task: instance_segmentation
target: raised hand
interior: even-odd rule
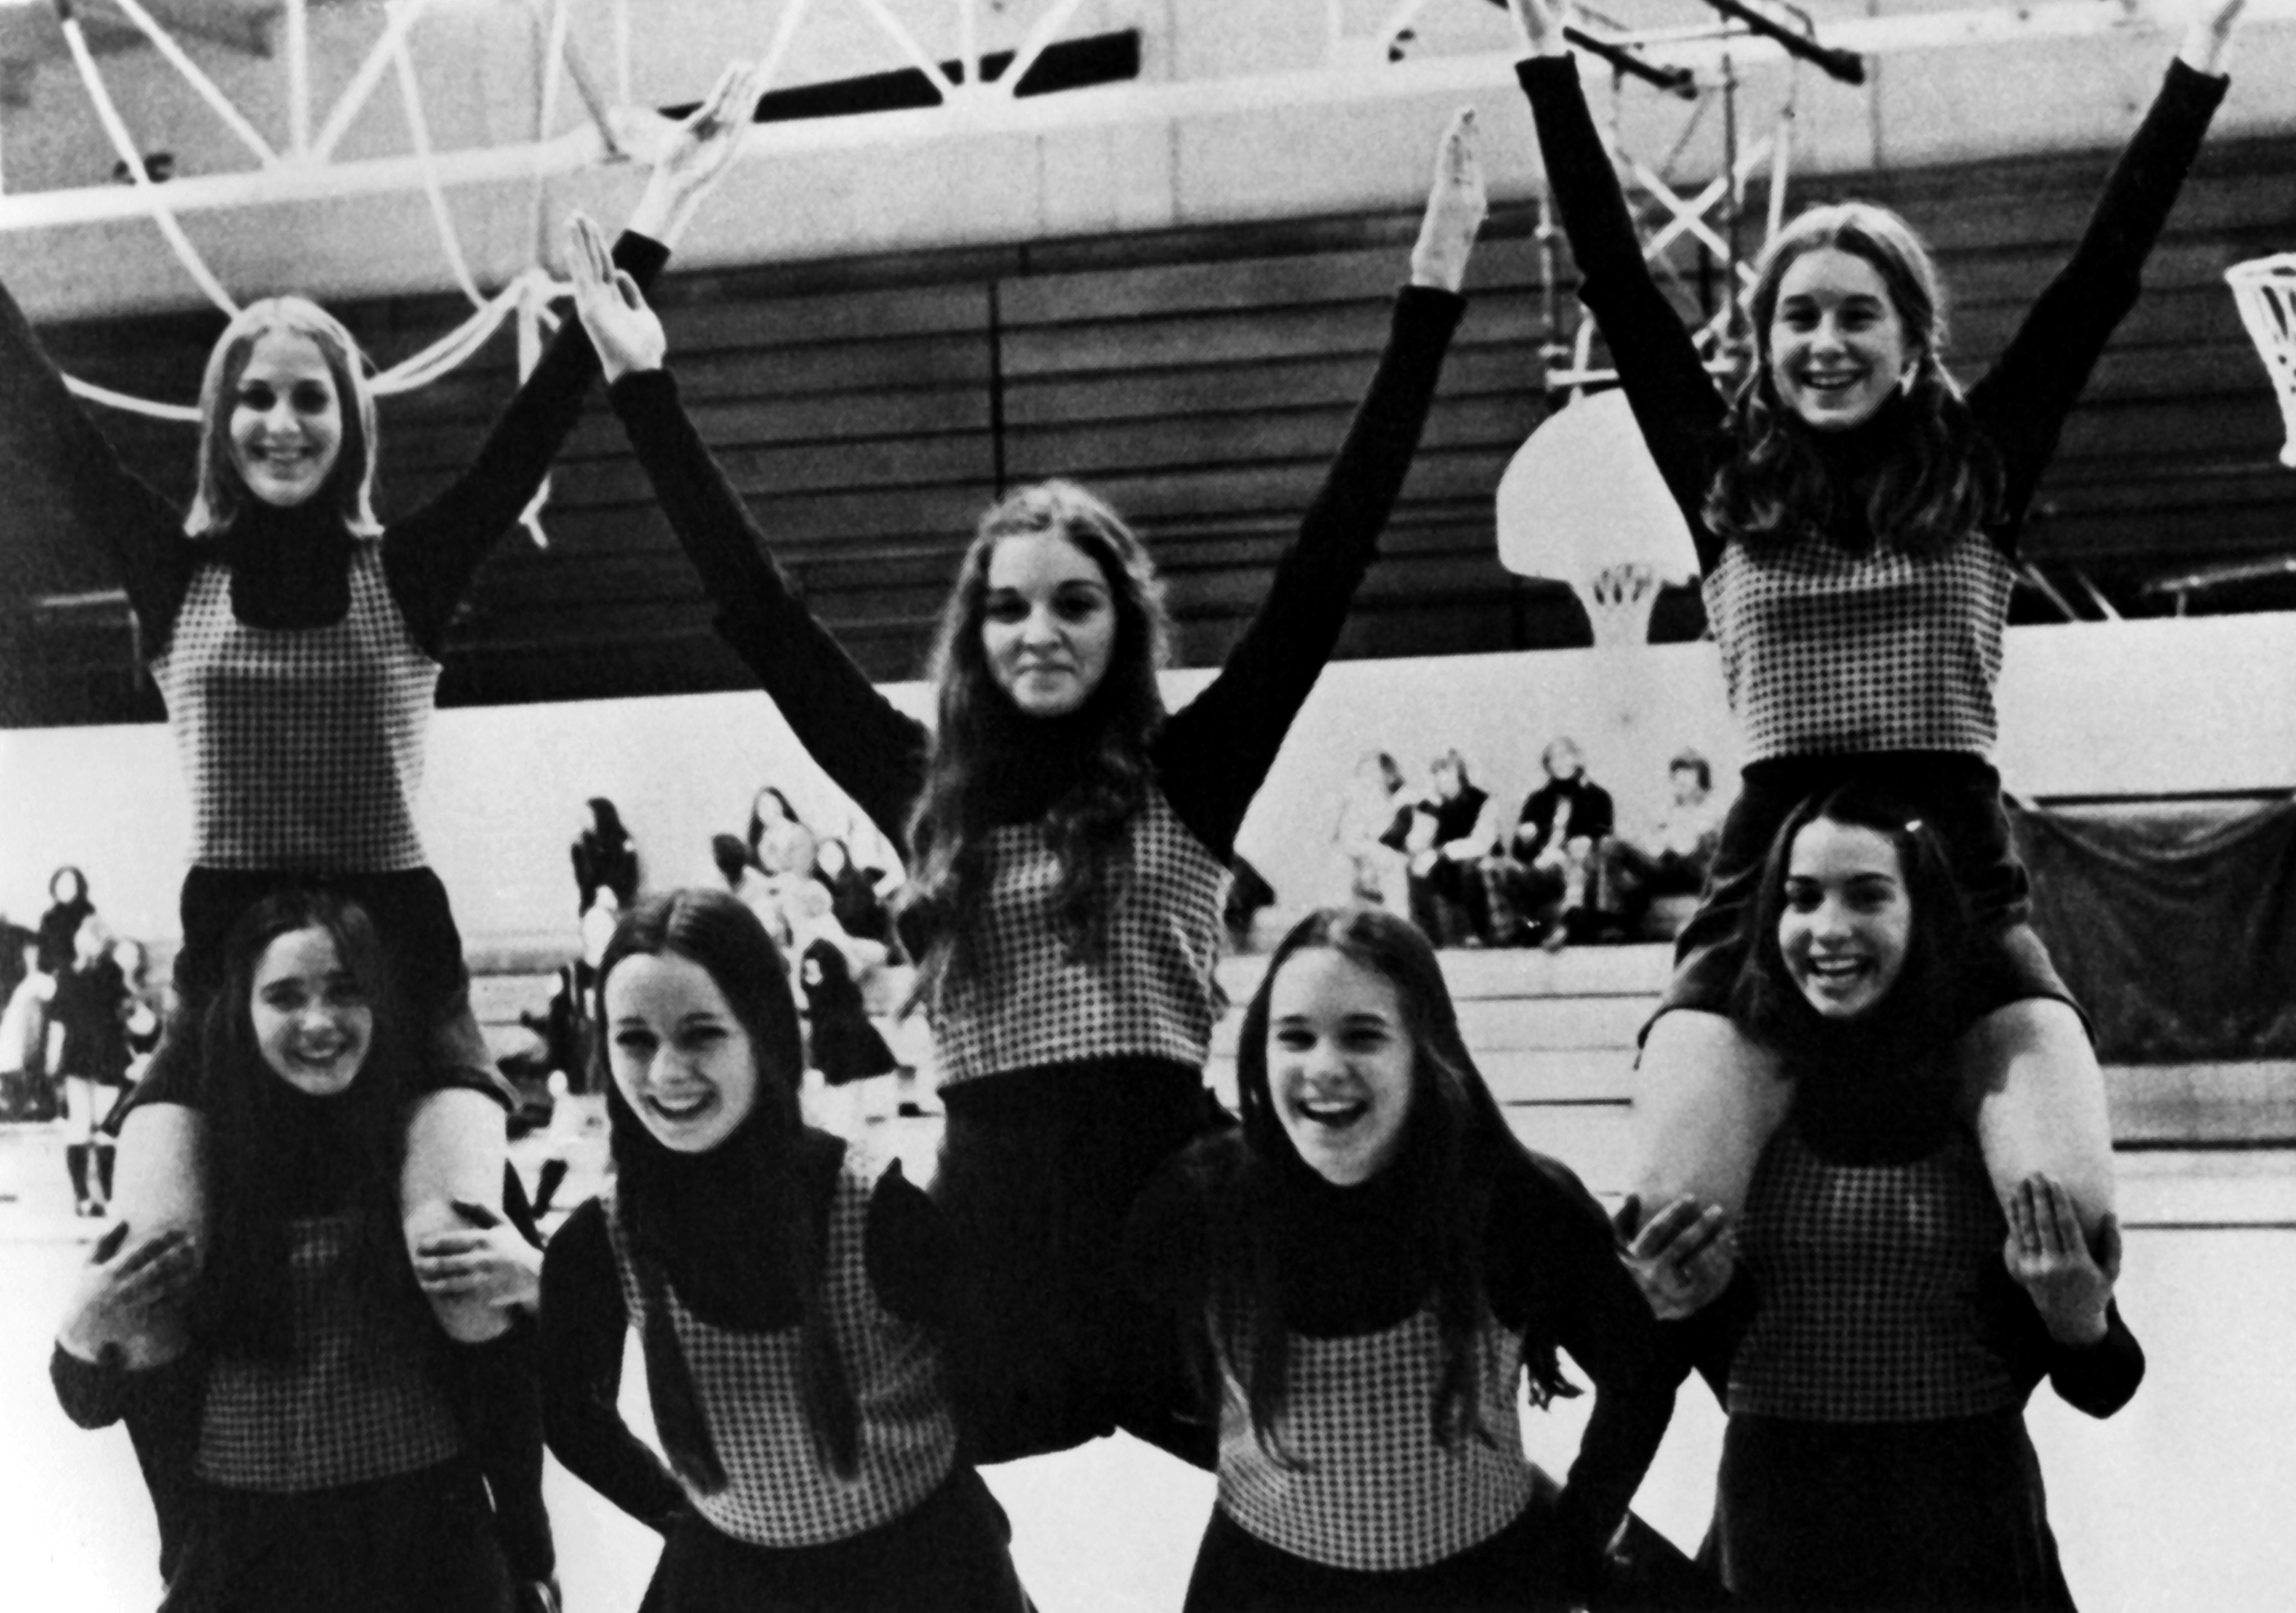
[[[2246,0],[2201,0],[2178,53],[2178,58],[2195,71],[2221,76],[2232,35]]]
[[[602,369],[610,385],[629,372],[660,369],[666,351],[666,337],[660,323],[629,274],[616,269],[603,235],[594,222],[578,210],[569,220],[570,264],[577,311],[599,355]]]
[[[1620,1248],[1620,1257],[1660,1320],[1676,1320],[1693,1314],[1718,1298],[1730,1282],[1736,1265],[1735,1235],[1724,1208],[1686,1196],[1675,1199],[1637,1227],[1640,1202],[1630,1195],[1614,1224]]]
[[[1459,291],[1476,235],[1488,211],[1487,187],[1479,153],[1478,130],[1472,107],[1456,113],[1439,143],[1433,179],[1421,231],[1411,257],[1413,284]]]
[[[1510,9],[1527,49],[1530,53],[1539,55],[1559,55],[1568,53],[1559,9],[1553,0],[1509,0]]]
[[[128,1248],[129,1225],[123,1220],[99,1240],[79,1278],[56,1338],[70,1354],[90,1362],[101,1361],[111,1351],[128,1352],[151,1331],[164,1312],[184,1298],[197,1274],[200,1263],[193,1241],[187,1232],[173,1228]]]
[[[2054,1180],[2038,1172],[2021,1183],[2006,1205],[2010,1228],[2004,1254],[2010,1273],[2031,1298],[2054,1339],[2073,1346],[2095,1344],[2107,1331],[2107,1309],[2121,1265],[2121,1241],[2116,1216],[2107,1213],[2098,1226],[2094,1251],[2083,1239],[2070,1195]]]
[[[497,1214],[483,1206],[453,1200],[452,1207],[471,1228],[431,1234],[414,1245],[414,1265],[418,1283],[430,1298],[476,1300],[499,1307],[522,1305],[531,1309],[538,1301],[542,1255]]]
[[[766,83],[765,70],[756,63],[729,62],[701,106],[674,125],[660,119],[627,131],[633,149],[653,151],[653,168],[648,186],[627,227],[673,246],[706,194],[722,176],[750,126]]]

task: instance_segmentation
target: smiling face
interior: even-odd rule
[[[983,649],[992,677],[1022,713],[1047,718],[1070,714],[1085,705],[1107,675],[1119,634],[1113,595],[1101,567],[1085,552],[1055,530],[1012,535],[998,540],[988,563],[981,635]]]
[[[316,925],[281,934],[268,945],[255,971],[250,1009],[256,1044],[266,1066],[290,1085],[314,1097],[336,1097],[350,1088],[373,1045],[375,1013],[366,989],[344,964],[332,933]]]
[[[604,984],[603,1003],[611,1075],[630,1109],[660,1145],[681,1153],[704,1153],[725,1141],[746,1120],[758,1097],[757,1058],[752,1040],[706,968],[676,954],[633,954],[615,965]]]
[[[344,439],[343,406],[332,373],[317,344],[309,337],[291,330],[273,329],[257,338],[228,399],[230,461],[250,494],[265,504],[287,508],[306,503],[325,485],[340,454]]]
[[[1788,975],[1816,1012],[1829,1020],[1854,1020],[1885,1001],[1903,969],[1911,938],[1913,913],[1900,856],[1893,840],[1877,831],[1816,818],[1799,831],[1791,850],[1778,930],[1779,946]]]
[[[1880,271],[1867,259],[1836,247],[1819,247],[1800,254],[1784,272],[1767,333],[1772,379],[1779,397],[1808,426],[1823,430],[1847,430],[1871,418],[1913,369],[1915,359],[1905,324]]]
[[[1316,946],[1292,954],[1283,964],[1270,989],[1267,1064],[1270,1102],[1295,1150],[1309,1167],[1335,1185],[1353,1186],[1371,1180],[1390,1164],[1400,1149],[1412,1102],[1415,1050],[1394,983],[1332,947]]]

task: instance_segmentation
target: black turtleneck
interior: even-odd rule
[[[2141,127],[2119,160],[2072,258],[2044,291],[2004,352],[1966,394],[1978,430],[1996,451],[2004,474],[2003,517],[1988,534],[2005,554],[2014,555],[2018,534],[2038,480],[2054,454],[2062,426],[2112,332],[2136,302],[2142,266],[2158,238],[2228,82],[2175,61]],[[1516,70],[1531,102],[1546,175],[1580,274],[1579,296],[1599,322],[1647,445],[1688,524],[1705,572],[1719,564],[1725,544],[1704,523],[1702,511],[1718,454],[1731,451],[1721,437],[1726,406],[1670,300],[1654,282],[1620,191],[1613,165],[1587,111],[1574,61],[1568,56],[1530,58]],[[1824,446],[1852,479],[1872,473],[1862,456],[1886,450],[1893,427],[1886,420]]]
[[[1622,1516],[1669,1423],[1679,1373],[1640,1294],[1617,1258],[1608,1219],[1572,1172],[1561,1163],[1509,1144],[1492,1149],[1494,1172],[1480,1248],[1487,1302],[1503,1326],[1549,1334],[1594,1384],[1598,1398],[1570,1474],[1564,1515],[1593,1541],[1605,1541]],[[1398,1325],[1428,1302],[1433,1280],[1420,1249],[1424,1191],[1397,1170],[1347,1188],[1326,1182],[1286,1149],[1275,1167],[1273,1208],[1281,1298],[1291,1331],[1319,1339],[1358,1336]],[[1214,1242],[1249,1235],[1222,1219],[1247,1150],[1240,1131],[1229,1130],[1195,1142],[1141,1194],[1128,1222],[1124,1249],[1135,1283],[1159,1305],[1182,1315],[1201,1315],[1211,1286]]]
[[[601,1201],[580,1205],[548,1242],[544,1265],[539,1335],[545,1412],[549,1444],[566,1467],[641,1522],[662,1528],[686,1507],[683,1492],[654,1452],[631,1434],[617,1410],[626,1335],[631,1323]],[[757,1213],[756,1153],[730,1141],[706,1154],[672,1157],[659,1175],[663,1263],[670,1288],[703,1322],[733,1331],[767,1333],[799,1325],[802,1295],[775,1260]],[[873,1293],[888,1312],[946,1335],[965,1325],[971,1297],[957,1289],[958,1251],[937,1209],[895,1165],[880,1178],[871,1200],[864,1240],[864,1265]],[[825,1212],[847,1146],[833,1135],[808,1129],[800,1146],[800,1166],[816,1213]]]
[[[185,537],[180,514],[125,466],[70,393],[12,299],[0,287],[0,461],[20,456],[38,467],[45,512],[71,542],[107,544],[143,630],[146,655],[163,652],[194,570],[212,560],[232,566],[234,612],[249,625],[283,631],[324,626],[341,620],[348,602],[347,569],[355,546],[327,491],[295,509],[277,510],[251,498],[229,531],[212,541]],[[597,358],[580,322],[570,316],[469,467],[443,494],[384,531],[383,564],[391,594],[419,644],[436,658],[448,621],[482,559],[523,512],[579,415]],[[613,248],[616,264],[649,286],[668,260],[668,249],[644,236],[625,233]]]
[[[1275,571],[1260,607],[1211,686],[1165,724],[1151,748],[1157,782],[1177,816],[1216,858],[1227,860],[1244,813],[1330,653],[1408,469],[1463,299],[1443,291],[1406,287],[1398,297],[1388,348],[1337,457]],[[800,586],[772,558],[749,510],[685,414],[672,375],[660,370],[624,375],[611,396],[673,528],[719,611],[718,630],[750,665],[810,754],[905,853],[908,814],[922,787],[929,730],[890,704],[805,605]],[[1085,747],[1075,735],[1015,717],[1014,755],[988,779],[998,823],[1030,822],[1073,782]]]

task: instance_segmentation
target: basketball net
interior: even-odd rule
[[[2296,253],[2288,253],[2234,265],[2225,272],[2245,324],[2272,379],[2283,414],[2287,440],[2279,456],[2283,465],[2296,469]]]
[[[1650,622],[1660,590],[1655,567],[1644,562],[1627,562],[1604,567],[1572,585],[1588,616],[1596,651],[1609,652],[1637,649],[1648,644]]]

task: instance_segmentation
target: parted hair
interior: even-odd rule
[[[1927,1059],[1956,1035],[1967,1019],[1966,961],[1976,935],[1940,833],[1902,798],[1876,786],[1853,782],[1809,796],[1783,823],[1767,854],[1759,888],[1743,922],[1744,960],[1730,996],[1730,1015],[1751,1037],[1782,1054],[1781,1074],[1790,1077],[1839,1049],[1850,1036],[1903,1068]],[[1778,936],[1794,843],[1806,827],[1821,821],[1868,830],[1887,839],[1895,849],[1912,914],[1906,960],[1889,995],[1849,1032],[1818,1015],[1803,996],[1784,961]]]
[[[288,1091],[286,1081],[264,1060],[250,1012],[255,985],[264,958],[275,940],[308,928],[325,931],[372,1011],[373,1027],[366,1058],[345,1092],[324,1100],[344,1121],[356,1172],[346,1196],[358,1211],[359,1231],[350,1260],[354,1283],[373,1302],[368,1314],[382,1326],[410,1325],[426,1315],[402,1234],[399,1195],[406,1113],[414,1093],[414,1052],[378,934],[365,909],[340,895],[318,888],[293,888],[269,895],[241,915],[223,943],[223,979],[197,1024],[198,1084],[208,1134],[204,1169],[213,1235],[190,1312],[193,1331],[221,1355],[270,1361],[285,1360],[292,1347],[288,1282],[290,1222],[273,1189],[277,1167],[271,1118]]]
[[[314,497],[332,503],[350,534],[365,536],[381,531],[372,504],[377,455],[377,422],[374,393],[366,379],[365,356],[348,328],[316,303],[298,296],[280,296],[250,303],[231,320],[209,356],[201,388],[197,489],[184,528],[194,537],[229,529],[250,495],[231,457],[230,418],[238,386],[258,341],[267,333],[299,334],[314,343],[328,368],[339,398],[343,433],[340,452],[327,482]]]
[[[1054,480],[1019,488],[984,514],[940,615],[929,675],[936,689],[937,723],[908,835],[915,867],[901,903],[924,938],[915,996],[935,1003],[952,979],[980,967],[973,930],[986,905],[994,790],[1023,751],[1027,725],[1045,720],[1022,715],[992,675],[983,643],[990,564],[998,544],[1010,537],[1055,533],[1095,563],[1111,596],[1117,629],[1107,672],[1077,714],[1056,721],[1080,725],[1094,737],[1083,778],[1052,805],[1043,827],[1058,865],[1054,920],[1070,955],[1098,962],[1104,951],[1104,921],[1131,820],[1145,801],[1152,770],[1149,748],[1166,715],[1156,675],[1168,659],[1168,618],[1152,561],[1140,539],[1105,502],[1074,483]]]
[[[764,1233],[772,1273],[801,1297],[800,1355],[803,1410],[818,1459],[839,1477],[851,1478],[858,1470],[858,1411],[830,1328],[824,1281],[827,1234],[824,1208],[812,1202],[802,1166],[805,1132],[797,1093],[803,1065],[802,1033],[781,952],[752,911],[728,892],[695,887],[649,896],[623,913],[597,967],[598,1073],[606,1094],[619,1216],[646,1312],[641,1337],[660,1435],[674,1470],[705,1494],[722,1491],[727,1480],[668,1311],[665,1253],[680,1240],[708,1238],[709,1228],[674,1226],[667,1212],[669,1178],[681,1157],[655,1141],[624,1098],[611,1071],[612,1026],[604,1012],[607,988],[618,966],[633,956],[668,956],[691,962],[709,975],[750,1041],[757,1061],[754,1106],[720,1148],[740,1150],[746,1159],[744,1202],[726,1207],[727,1215]]]
[[[1308,949],[1328,948],[1393,985],[1413,1052],[1413,1091],[1399,1152],[1385,1169],[1407,1173],[1417,1193],[1418,1259],[1428,1273],[1444,1360],[1429,1415],[1433,1437],[1448,1450],[1471,1438],[1490,1443],[1480,1414],[1481,1374],[1489,1369],[1479,1343],[1487,1301],[1482,1240],[1500,1165],[1509,1157],[1527,1159],[1466,1049],[1439,963],[1425,937],[1407,920],[1380,907],[1323,908],[1302,918],[1278,944],[1244,1015],[1236,1055],[1243,1147],[1242,1169],[1218,1186],[1209,1298],[1214,1347],[1245,1390],[1254,1434],[1264,1449],[1288,1463],[1278,1427],[1289,1389],[1289,1326],[1283,1311],[1275,1200],[1286,1168],[1300,1168],[1270,1087],[1267,1049],[1274,985],[1288,961]],[[1534,1326],[1524,1344],[1524,1362],[1536,1404],[1578,1392],[1561,1375],[1555,1338]]]
[[[1909,419],[1902,446],[1873,480],[1862,512],[1874,541],[1917,555],[1933,555],[1998,514],[2003,489],[1998,460],[1979,430],[1962,389],[1944,363],[1949,329],[1944,295],[1932,258],[1919,236],[1898,213],[1874,203],[1850,201],[1810,208],[1778,231],[1759,261],[1748,310],[1756,344],[1756,359],[1735,393],[1724,428],[1728,441],[1702,508],[1706,523],[1718,534],[1751,543],[1797,536],[1838,520],[1851,490],[1836,487],[1812,439],[1815,434],[1779,395],[1773,369],[1772,328],[1784,277],[1795,262],[1812,251],[1832,248],[1862,259],[1876,271],[1900,320],[1914,368],[1903,401]]]

